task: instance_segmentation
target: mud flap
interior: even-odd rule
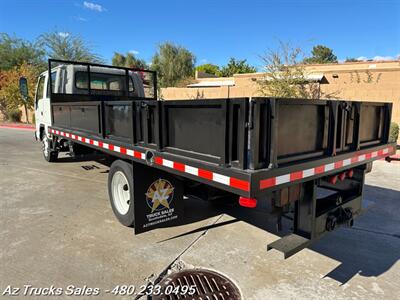
[[[134,180],[134,196],[135,234],[137,234],[163,227],[175,226],[181,224],[184,214],[183,191],[183,184],[177,177],[158,169],[140,164],[133,164],[133,171],[135,175]]]

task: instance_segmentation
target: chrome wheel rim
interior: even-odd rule
[[[130,190],[130,186],[126,177],[124,173],[120,171],[114,173],[111,184],[112,199],[115,207],[120,215],[124,215],[128,212],[130,205],[130,200],[131,202],[130,195],[131,195]]]

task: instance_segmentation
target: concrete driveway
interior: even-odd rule
[[[369,208],[366,213],[356,220],[354,228],[340,229],[322,239],[311,247],[286,260],[277,251],[266,252],[266,245],[279,238],[263,215],[258,211],[235,207],[219,207],[200,200],[188,199],[185,204],[187,220],[184,226],[161,229],[135,236],[133,230],[120,225],[113,215],[106,190],[107,168],[95,161],[48,163],[42,158],[40,143],[34,143],[32,131],[0,128],[0,299],[19,299],[24,297],[1,296],[7,286],[23,288],[26,283],[36,287],[64,287],[68,286],[98,288],[102,291],[95,299],[131,299],[131,297],[118,297],[104,291],[119,285],[142,285],[172,269],[195,266],[217,270],[232,279],[240,287],[244,299],[381,299],[400,299],[400,164],[381,161],[376,162],[372,173],[368,174],[365,190],[365,201]],[[39,297],[34,299],[60,299],[66,296],[56,297]],[[89,299],[88,295],[77,298]]]

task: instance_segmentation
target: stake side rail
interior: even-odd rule
[[[244,197],[261,197],[272,191],[276,190],[295,184],[323,177],[362,165],[375,160],[384,158],[394,154],[396,150],[395,144],[386,144],[340,155],[322,159],[312,160],[306,163],[296,164],[278,168],[253,170],[242,170],[229,167],[224,167],[194,159],[158,151],[154,149],[117,142],[109,139],[103,139],[89,134],[52,127],[48,130],[53,135],[62,137],[121,158],[135,161],[144,164],[148,164],[146,158],[146,151],[152,151],[154,155],[152,166],[172,173],[181,176],[213,186]]]

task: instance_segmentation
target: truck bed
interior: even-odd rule
[[[66,98],[52,93],[51,101],[53,125],[48,131],[52,134],[127,159],[150,165],[160,169],[246,197],[258,197],[291,184],[329,175],[391,155],[395,152],[395,145],[388,143],[392,103],[353,102],[342,100],[326,100],[255,98],[162,101],[138,99],[121,100],[116,97],[79,101],[79,96]]]

